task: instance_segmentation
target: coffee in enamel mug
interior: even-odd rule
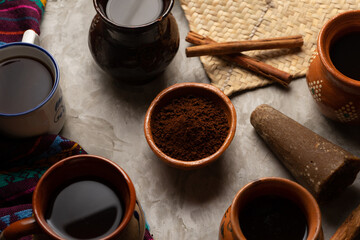
[[[45,49],[37,45],[39,42],[39,36],[32,30],[28,30],[24,33],[22,42],[18,42],[10,43],[0,46],[0,135],[19,138],[36,136],[44,134],[55,134],[59,133],[63,126],[65,121],[65,106],[62,93],[59,82],[60,80],[60,73],[58,65],[53,56]]]
[[[50,93],[53,86],[53,77],[48,67],[37,59],[25,56],[18,56],[0,61],[0,112],[7,114],[16,114],[24,112],[34,108],[43,102]]]

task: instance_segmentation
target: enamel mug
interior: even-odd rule
[[[0,107],[0,135],[17,138],[30,137],[45,134],[55,134],[59,133],[63,126],[65,121],[65,107],[62,92],[59,85],[60,77],[59,68],[57,63],[53,56],[46,50],[38,45],[39,41],[39,36],[32,30],[28,30],[24,33],[22,42],[16,42],[7,44],[0,46],[0,94]],[[7,80],[8,75],[5,70],[1,70],[11,61],[18,61],[19,58],[31,59],[43,65],[50,73],[51,77],[46,90],[41,84],[34,87],[32,82],[24,82],[13,83],[16,79]],[[29,105],[33,97],[38,97],[41,91],[45,91],[44,96],[39,102]],[[35,82],[37,74],[29,74],[25,80]],[[15,65],[14,71],[23,71],[22,64]]]

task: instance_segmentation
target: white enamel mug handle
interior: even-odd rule
[[[29,29],[25,31],[22,38],[22,42],[29,43],[37,45],[40,45],[40,40],[39,36],[34,30],[30,29]]]

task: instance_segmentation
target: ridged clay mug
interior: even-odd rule
[[[64,186],[82,179],[96,179],[108,185],[121,200],[122,210],[122,217],[118,225],[108,229],[116,228],[112,231],[108,230],[105,236],[100,237],[104,240],[143,240],[145,232],[145,220],[143,211],[136,197],[135,189],[131,180],[122,168],[113,162],[102,157],[83,154],[85,155],[77,155],[66,158],[58,162],[49,168],[40,179],[33,194],[33,216],[10,224],[0,235],[0,240],[5,240],[18,239],[23,236],[32,235],[34,239],[68,239],[68,233],[59,232],[58,224],[47,220],[49,215],[48,208],[56,204],[52,199]],[[98,218],[99,214],[104,214],[104,212],[115,211],[113,207],[102,210],[98,207],[99,203],[95,205],[90,201],[92,205],[91,210],[99,208],[89,216],[93,218],[86,217],[81,213],[82,217],[66,226],[69,226],[75,222],[82,230],[90,221],[94,224],[103,224],[109,220],[103,217]],[[70,212],[60,209],[60,214],[71,214],[66,216],[74,215],[75,208]],[[72,195],[71,199],[75,199],[76,195]],[[80,188],[78,192],[85,192]],[[84,224],[77,224],[82,220]],[[76,230],[71,231],[77,235]],[[82,206],[87,203],[81,202]],[[93,195],[99,192],[92,192]]]
[[[347,34],[354,32],[360,32],[360,10],[354,10],[345,12],[338,15],[331,19],[324,25],[319,34],[317,42],[317,48],[312,57],[310,65],[306,77],[309,90],[317,105],[321,113],[329,119],[347,124],[356,125],[360,125],[360,80],[353,79],[345,75],[336,68],[330,56],[330,51],[334,43],[340,38]]]

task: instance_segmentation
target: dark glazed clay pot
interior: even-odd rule
[[[134,26],[121,26],[108,18],[105,11],[108,0],[93,0],[94,6],[97,13],[93,19],[89,32],[89,37],[88,42],[91,53],[97,64],[107,73],[117,80],[131,84],[143,84],[151,81],[154,77],[163,72],[175,56],[179,46],[179,33],[177,24],[175,19],[170,12],[174,4],[174,0],[163,0],[163,9],[159,17],[155,20],[146,24]]]

